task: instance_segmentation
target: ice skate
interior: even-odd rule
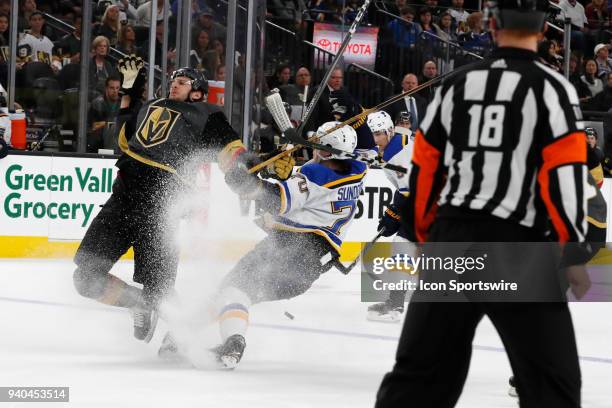
[[[145,304],[140,304],[130,309],[133,317],[134,337],[139,340],[149,343],[153,336],[159,318],[157,310]]]
[[[400,322],[404,309],[404,305],[395,305],[391,304],[390,300],[383,303],[379,303],[372,305],[368,307],[367,319],[371,321],[387,322],[393,323]]]
[[[212,350],[216,354],[217,362],[220,364],[221,368],[232,369],[237,367],[242,357],[246,344],[245,339],[242,335],[234,334],[226,339],[224,343]]]
[[[171,333],[167,332],[164,337],[161,345],[158,351],[158,355],[161,359],[168,360],[178,360],[182,359],[182,355],[180,354],[178,345]]]

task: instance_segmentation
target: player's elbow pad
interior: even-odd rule
[[[265,181],[263,181],[260,187],[259,199],[261,203],[261,208],[265,211],[271,214],[279,214],[281,206],[280,191],[280,187],[276,184]]]
[[[247,151],[244,145],[241,140],[234,140],[224,146],[222,150],[218,153],[217,158],[220,169],[225,173],[231,168],[233,167],[238,157]]]

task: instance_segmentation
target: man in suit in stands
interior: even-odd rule
[[[386,110],[391,116],[394,122],[398,119],[400,113],[405,111],[411,113],[412,123],[412,127],[413,133],[418,128],[419,122],[424,116],[427,106],[427,101],[421,96],[417,94],[413,94],[413,95],[405,97],[403,99],[396,102],[387,107]],[[417,76],[411,73],[407,73],[404,77],[401,84],[402,92],[407,92],[417,87],[419,84]]]

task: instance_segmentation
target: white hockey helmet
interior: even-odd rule
[[[357,145],[357,135],[355,130],[351,126],[345,125],[337,129],[330,133],[326,134],[329,130],[340,124],[340,122],[334,121],[323,123],[318,129],[315,135],[319,137],[319,143],[349,153],[353,153]],[[330,159],[338,159],[342,160],[347,158],[332,153],[330,156],[324,157],[320,157],[325,160]]]
[[[367,124],[369,128],[372,133],[384,131],[389,136],[393,135],[394,125],[393,121],[391,117],[387,112],[383,111],[379,111],[371,113],[367,116]]]

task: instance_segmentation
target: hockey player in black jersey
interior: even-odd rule
[[[145,78],[142,60],[131,56],[119,62],[119,69],[122,75],[121,108],[117,121],[119,145],[123,153],[116,163],[119,170],[112,194],[88,229],[75,256],[74,284],[79,294],[106,304],[131,309],[134,319],[134,337],[147,342],[152,338],[158,317],[157,307],[173,287],[178,263],[178,251],[172,239],[178,220],[166,212],[181,191],[190,186],[198,164],[202,162],[203,155],[212,153],[223,172],[245,163],[249,156],[238,135],[229,124],[224,115],[217,107],[203,102],[208,90],[207,81],[201,72],[191,68],[181,68],[172,73],[169,97],[149,101],[140,107],[138,103],[143,92]],[[114,264],[131,246],[134,250],[134,281],[143,285],[142,289],[130,285],[109,273]]]

